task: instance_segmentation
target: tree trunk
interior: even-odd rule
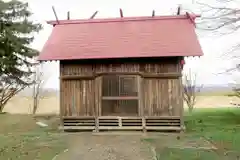
[[[0,103],[0,113],[3,113],[3,110],[6,105],[6,102],[2,103]]]
[[[194,108],[192,105],[189,105],[188,107],[189,113],[192,113]]]
[[[0,104],[0,113],[2,113],[4,108],[4,105]]]
[[[33,109],[32,114],[36,114],[38,106],[38,97],[34,97],[33,100]]]

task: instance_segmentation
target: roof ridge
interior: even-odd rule
[[[159,16],[153,16],[155,17],[149,16],[145,16],[131,17],[107,18],[89,19],[84,19],[66,20],[61,20],[47,21],[47,23],[56,26],[54,25],[59,25],[76,24],[93,23],[101,23],[118,22],[123,22],[136,21],[140,21],[157,20],[162,20],[179,19],[194,19],[200,16],[193,14],[188,14],[188,13],[184,15],[177,15]]]

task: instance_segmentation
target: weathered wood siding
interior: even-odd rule
[[[180,86],[180,81],[177,79],[144,79],[143,86],[145,92],[143,97],[144,101],[144,115],[149,116],[159,116],[161,115],[168,116],[166,115],[175,116],[179,115],[180,111],[181,104],[181,100],[179,96],[181,91]]]
[[[132,59],[111,60],[91,61],[60,61],[60,77],[67,76],[78,75],[83,76],[92,75],[96,73],[118,72],[125,73],[136,72],[156,74],[161,73],[181,73],[182,70],[180,66],[180,58],[176,57],[176,58],[140,59],[142,60]],[[177,78],[158,78],[139,78],[140,89],[139,110],[139,116],[158,116],[165,115],[180,116],[182,111],[183,104],[181,95],[182,90],[181,77]],[[102,79],[101,76],[94,79],[89,79],[61,80],[60,86],[61,92],[61,114],[64,116],[78,115],[79,116],[93,116],[102,115],[102,101],[101,96],[102,92],[101,89]]]
[[[94,97],[94,81],[92,80],[71,80],[69,81],[63,81],[62,84],[62,88],[63,92],[62,93],[63,95],[61,100],[61,104],[64,110],[64,115],[83,116],[93,116],[95,112],[94,103],[95,102]]]

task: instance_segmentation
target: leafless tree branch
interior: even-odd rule
[[[43,72],[41,68],[41,64],[40,63],[35,66],[35,71],[33,79],[34,79],[33,82],[34,80],[33,89],[33,107],[32,114],[36,114],[37,110],[39,107],[39,100],[44,97],[43,96],[42,89],[43,91],[43,86],[47,79],[44,76]]]
[[[208,3],[196,2],[199,6],[202,12],[202,17],[199,23],[198,28],[202,30],[209,31],[211,31],[211,33],[217,33],[221,36],[223,36],[236,33],[236,31],[238,31],[240,27],[240,9],[237,4],[238,0],[215,0],[215,3],[211,2],[211,4]],[[236,42],[238,43],[234,46],[230,46],[232,47],[224,53],[221,57],[227,60],[235,61],[236,65],[235,64],[230,68],[226,69],[226,71],[219,73],[222,74],[233,72],[237,70],[235,66],[236,66],[240,63],[239,59],[240,55],[238,51],[240,47],[240,42]]]
[[[197,2],[196,3],[201,6],[200,7],[203,13],[202,22],[199,24],[204,24],[204,22],[206,26],[207,23],[207,27],[205,26],[201,27],[201,29],[212,30],[216,30],[224,28],[229,27],[229,29],[235,30],[239,28],[240,24],[236,24],[239,22],[240,18],[240,9],[238,8],[225,7],[227,6],[225,4],[224,7],[220,6],[214,6],[209,4]],[[228,3],[224,1],[218,2],[223,4]]]
[[[6,77],[2,78],[1,76],[0,80],[1,78],[0,89],[0,113],[1,113],[9,100],[14,96],[25,88],[28,86],[26,85],[14,83],[6,83],[8,82],[3,80],[7,78]]]
[[[193,73],[190,68],[188,72],[184,74],[183,78],[184,92],[184,100],[186,103],[188,107],[190,113],[191,112],[192,112],[196,103],[196,99],[197,93],[201,91],[202,86],[197,86],[196,80],[197,76],[196,73]]]

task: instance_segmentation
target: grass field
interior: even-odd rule
[[[65,149],[66,145],[65,139],[63,134],[58,133],[56,121],[47,120],[50,124],[50,128],[41,128],[36,125],[34,118],[28,115],[16,115],[0,114],[0,159],[3,160],[33,160],[37,159],[42,160],[51,160],[53,157],[64,149]]]
[[[148,137],[143,139],[144,142],[149,143],[154,147],[157,153],[158,159],[165,160],[180,160],[184,159],[191,160],[234,160],[240,158],[240,109],[236,108],[225,108],[217,109],[211,108],[213,109],[197,109],[191,114],[186,113],[185,117],[186,133],[182,135],[175,134],[172,135]],[[31,160],[35,159],[44,160],[52,160],[53,157],[67,148],[68,138],[72,135],[61,133],[57,130],[58,122],[56,118],[43,119],[50,125],[46,128],[41,128],[35,124],[36,120],[30,115],[18,115],[2,114],[0,117],[0,159],[23,160]]]
[[[187,146],[175,147],[172,145],[163,146],[160,137],[153,139],[146,139],[155,146],[157,154],[159,160],[180,160],[184,159],[189,160],[235,160],[240,159],[240,109],[236,108],[223,108],[221,109],[198,109],[192,114],[186,113],[185,119],[186,129],[186,134],[182,137],[177,140],[171,140],[171,144],[181,143],[185,141],[187,143],[195,143],[195,146],[192,145],[188,147]],[[209,145],[205,147],[201,144],[203,141],[207,142]]]

